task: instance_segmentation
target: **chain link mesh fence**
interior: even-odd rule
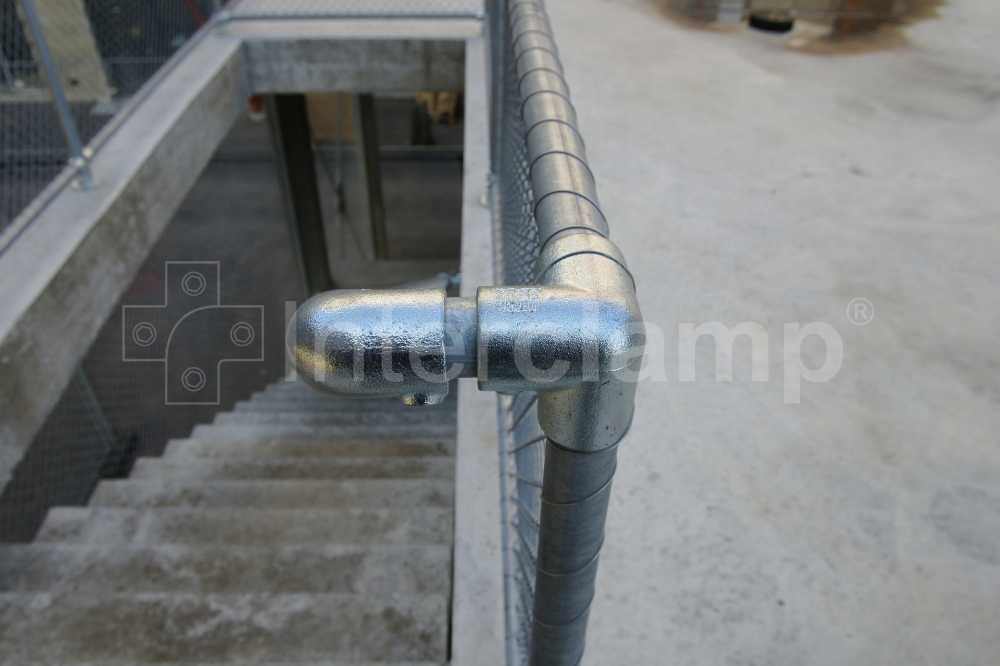
[[[72,154],[53,101],[52,84],[60,86],[68,103],[71,119],[82,143],[87,144],[133,94],[212,16],[213,0],[32,0],[43,32],[36,36],[29,27],[22,0],[1,0],[0,5],[0,233],[12,223],[31,201],[63,170]],[[55,83],[48,81],[41,63],[40,38],[47,45],[57,75]]]
[[[285,375],[284,332],[286,302],[301,300],[301,285],[295,255],[288,235],[276,166],[266,125],[243,118],[213,158],[109,315],[74,376],[0,493],[0,542],[31,541],[52,506],[85,504],[100,479],[127,477],[137,456],[159,456],[170,439],[190,437],[196,424],[210,423],[217,414]],[[234,355],[232,313],[243,314],[253,330],[252,343]],[[169,341],[169,354],[159,353],[155,345],[138,348],[137,322],[153,325],[156,343]],[[205,386],[189,392],[184,377],[176,371],[202,368]],[[205,301],[219,304],[221,317],[211,316]]]
[[[525,391],[517,396],[499,396],[500,457],[508,665],[527,665],[530,648],[545,445],[545,439],[537,420],[537,394]],[[509,285],[533,284],[535,263],[540,252],[538,227],[534,215],[534,196],[530,179],[527,144],[513,50],[508,42],[506,2],[502,0],[493,4],[495,15],[489,19],[499,23],[492,36],[503,35],[493,52],[499,61],[493,65],[493,75],[502,77],[503,84],[493,88],[500,96],[491,103],[501,107],[493,117],[500,120],[498,173],[494,174],[491,190],[493,202],[497,275],[497,283]]]

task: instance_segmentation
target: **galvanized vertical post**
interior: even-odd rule
[[[506,13],[503,8],[504,0],[487,0],[487,16],[490,41],[491,62],[490,71],[491,76],[490,85],[491,92],[490,107],[490,161],[492,174],[499,174],[500,170],[504,101],[505,23]]]
[[[45,72],[48,86],[53,97],[54,105],[66,140],[70,155],[69,163],[78,172],[73,184],[76,189],[85,190],[91,189],[96,185],[90,170],[88,160],[84,153],[84,148],[81,141],[50,50],[33,0],[19,0],[35,44],[43,68]]]

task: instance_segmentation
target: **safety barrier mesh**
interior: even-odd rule
[[[81,143],[87,144],[142,85],[212,16],[213,0],[33,0],[42,28],[41,38],[47,46]],[[60,174],[72,156],[53,102],[51,87],[41,61],[39,37],[31,31],[21,0],[0,1],[0,233],[11,224],[42,190]]]
[[[499,396],[500,456],[508,665],[527,664],[530,646],[540,511],[545,438],[538,423],[535,392],[523,392],[517,396]],[[502,56],[493,68],[493,76],[502,76],[503,86],[493,86],[499,97],[491,102],[500,107],[499,152],[499,173],[494,174],[492,187],[498,283],[512,285],[534,284],[534,265],[540,251],[538,229],[533,213],[534,199],[530,178],[525,128],[521,113],[521,103],[513,54],[507,33],[506,2],[495,2],[497,16],[490,16],[501,25],[493,34],[504,36],[494,48],[494,57]]]
[[[193,429],[285,375],[284,330],[287,303],[301,300],[299,276],[284,217],[284,206],[266,125],[243,118],[206,168],[117,303],[66,388],[0,493],[0,542],[31,542],[51,507],[85,505],[99,480],[128,477],[135,459],[161,455],[169,440],[191,437]]]

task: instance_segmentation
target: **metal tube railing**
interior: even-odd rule
[[[530,665],[576,665],[582,656],[612,480],[615,470],[617,445],[626,433],[632,417],[634,386],[613,381],[613,391],[597,383],[585,383],[573,390],[577,395],[539,396],[539,417],[547,438],[535,580]],[[587,162],[584,142],[576,126],[576,117],[547,15],[539,0],[513,0],[508,3],[509,48],[513,50],[534,201],[534,215],[544,258],[545,248],[556,239],[570,235],[593,234],[606,238],[609,230],[598,200],[595,181]],[[576,415],[588,413],[597,415],[607,429],[598,430],[599,425]],[[536,264],[537,277],[549,268],[543,260]]]
[[[544,435],[523,444],[544,443],[544,474],[535,478],[513,472],[517,487],[540,488],[541,493],[506,504],[504,515],[519,523],[517,538],[505,538],[505,544],[521,543],[517,560],[524,584],[517,591],[519,608],[530,614],[528,648],[508,662],[545,666],[576,666],[582,657],[618,446],[632,422],[637,367],[643,351],[642,323],[633,280],[621,253],[610,240],[547,16],[539,0],[515,0],[490,5],[492,19],[504,18],[503,29],[493,24],[489,34],[505,38],[493,51],[504,56],[503,68],[493,67],[493,119],[502,118],[502,127],[490,136],[500,188],[515,203],[530,253],[518,261],[531,261],[533,272],[517,271],[530,285],[479,288],[476,299],[450,299],[443,290],[343,290],[318,295],[303,304],[289,324],[285,344],[302,380],[320,391],[353,396],[396,396],[413,405],[437,403],[447,395],[449,378],[476,376],[480,389],[509,394],[534,390],[537,395],[510,424],[514,430],[537,405],[537,421]],[[517,101],[516,118],[510,115],[512,101]],[[541,507],[534,515],[529,504]]]

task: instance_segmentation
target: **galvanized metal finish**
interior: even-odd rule
[[[408,405],[437,404],[448,394],[445,352],[445,290],[422,290],[340,290],[314,296],[303,304],[289,323],[286,333],[286,343],[289,357],[306,383],[319,391],[349,397],[398,397]]]
[[[520,411],[504,423],[509,432],[531,419],[535,406],[543,434],[518,445],[511,454],[544,442],[544,475],[540,481],[520,476],[515,464],[516,498],[505,506],[505,517],[519,524],[516,540],[505,534],[508,548],[516,541],[522,571],[513,602],[523,617],[509,619],[523,627],[527,609],[531,607],[530,641],[509,641],[511,662],[551,666],[576,665],[581,659],[618,446],[631,424],[635,391],[634,377],[643,351],[642,321],[633,280],[621,251],[608,239],[608,231],[547,18],[538,0],[509,1],[504,29],[491,25],[490,35],[508,38],[495,49],[511,63],[504,86],[494,85],[494,105],[517,103],[518,122],[507,125],[508,116],[495,108],[493,117],[505,122],[492,137],[502,200],[497,207],[506,214],[509,205],[529,204],[528,228],[514,229],[514,238],[529,238],[530,265],[502,266],[534,283],[479,288],[476,299],[446,299],[443,291],[390,291],[334,292],[310,299],[300,310],[289,327],[289,353],[308,382],[320,390],[360,396],[399,396],[410,404],[434,402],[445,396],[448,376],[477,376],[480,389],[532,398],[509,402]],[[504,183],[504,176],[514,165],[520,183]],[[542,489],[540,494],[522,490],[522,483]],[[491,18],[502,12],[502,3],[494,3]],[[511,235],[505,219],[501,244]]]
[[[531,1],[509,2],[510,36],[517,76],[541,253],[535,267],[537,284],[570,286],[588,293],[591,313],[581,319],[581,340],[596,346],[593,367],[584,368],[583,381],[569,389],[538,392],[538,419],[547,437],[536,564],[530,665],[576,665],[582,657],[618,442],[626,435],[632,416],[636,384],[620,372],[636,365],[642,354],[641,339],[633,335],[641,321],[634,284],[621,252],[606,238],[609,229],[600,208],[595,182],[586,160],[586,153],[548,19],[540,2]]]

